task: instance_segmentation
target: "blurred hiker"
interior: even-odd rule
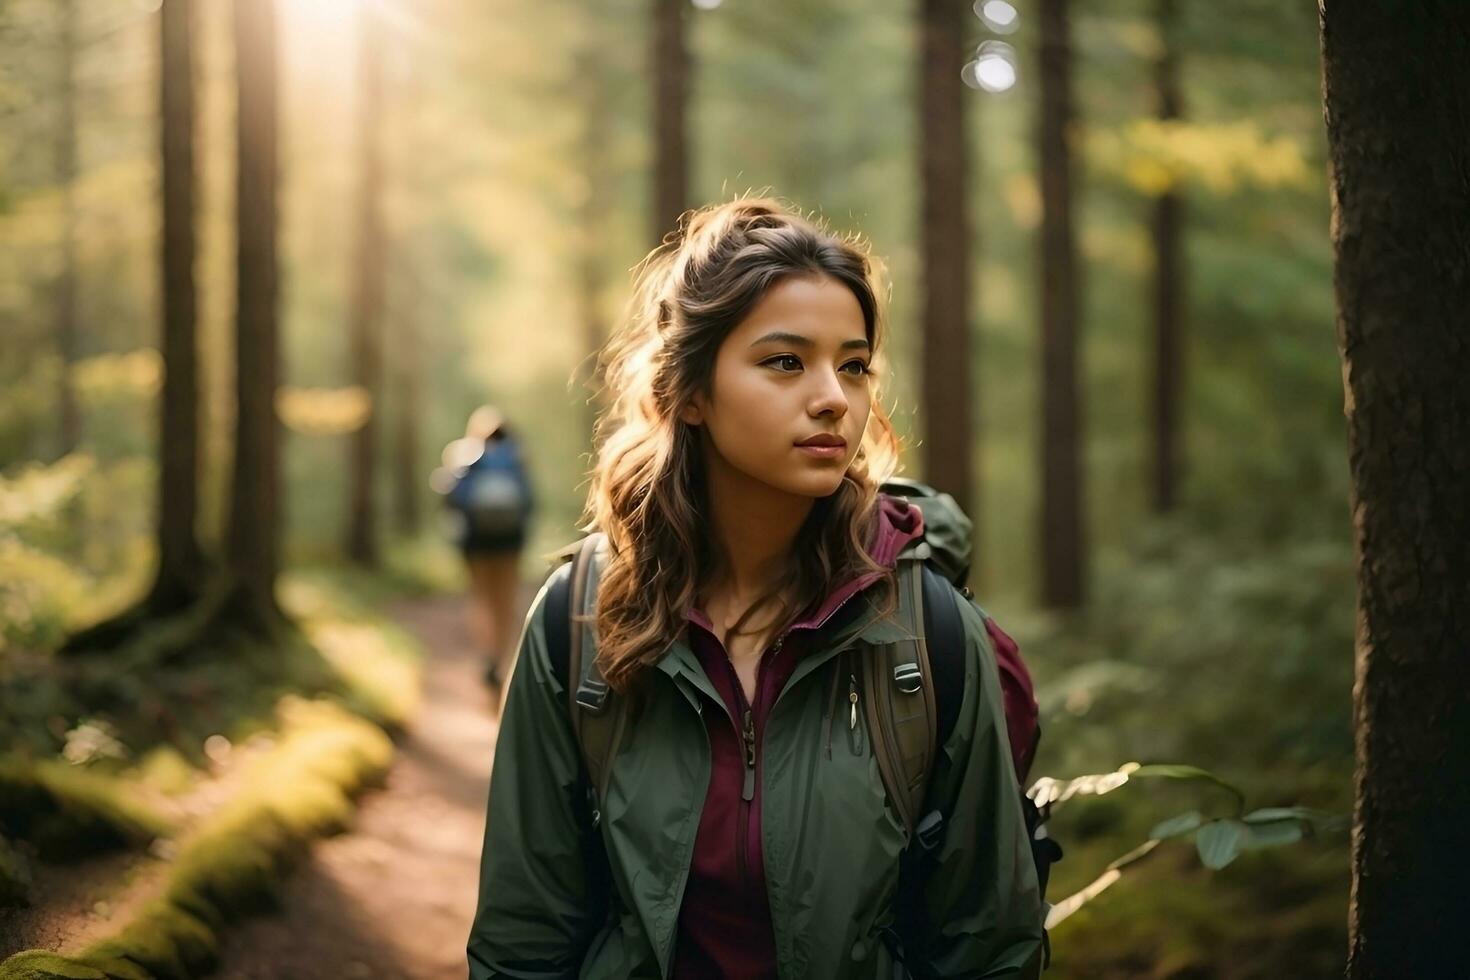
[[[878,394],[881,312],[867,253],[770,201],[748,199],[699,211],[642,267],[637,314],[610,344],[605,361],[608,394],[586,513],[587,535],[548,580],[529,613],[493,764],[477,911],[468,945],[470,977],[850,978],[1035,976],[1042,956],[1043,909],[1016,778],[1029,750],[1017,756],[997,662],[1000,631],[953,583],[968,563],[968,523],[951,500],[914,483],[883,492],[897,465],[898,442]],[[1018,735],[1034,730],[1034,698],[1021,686]]]
[[[443,456],[444,469],[436,484],[444,486],[452,536],[465,558],[469,580],[469,612],[472,634],[485,659],[484,678],[497,709],[519,626],[515,615],[519,581],[519,563],[535,504],[519,441],[497,409],[488,405],[476,409],[469,419],[464,437],[446,445]]]

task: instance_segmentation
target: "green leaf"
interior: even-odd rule
[[[1224,868],[1237,857],[1248,833],[1246,825],[1236,819],[1215,820],[1201,828],[1196,835],[1196,845],[1202,861],[1207,867],[1216,870]]]
[[[1158,823],[1148,834],[1151,839],[1162,840],[1186,834],[1200,827],[1204,821],[1203,815],[1198,811],[1190,811]]]
[[[1302,820],[1314,822],[1329,815],[1306,807],[1272,807],[1255,810],[1241,818],[1245,823],[1267,823],[1285,820]]]
[[[1301,820],[1290,819],[1264,823],[1255,823],[1246,825],[1246,837],[1242,845],[1245,849],[1256,849],[1287,845],[1301,840],[1305,833],[1305,826]]]
[[[1180,764],[1143,765],[1131,772],[1130,777],[1134,779],[1147,778],[1162,778],[1191,781],[1201,781],[1210,783],[1227,791],[1235,798],[1237,813],[1244,809],[1245,799],[1242,791],[1215,774],[1198,767]]]

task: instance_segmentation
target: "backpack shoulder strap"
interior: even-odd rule
[[[863,661],[868,726],[873,735],[875,756],[888,794],[911,837],[922,812],[928,781],[937,749],[937,711],[934,680],[926,643],[923,609],[922,561],[906,559],[900,561],[897,572],[898,622],[914,637],[875,646]]]
[[[959,610],[960,595],[954,586],[925,562],[922,577],[923,607],[923,623],[937,709],[937,743],[940,747],[947,742],[956,724],[963,698],[965,681],[965,636]]]
[[[595,619],[597,586],[603,562],[602,547],[606,537],[598,532],[585,537],[573,560],[568,611],[568,641],[567,676],[568,710],[573,730],[580,747],[590,786],[595,794],[593,817],[594,825],[600,818],[598,807],[605,796],[612,761],[626,719],[626,699],[617,697],[605,680],[597,661]]]

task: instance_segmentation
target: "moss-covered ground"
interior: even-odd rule
[[[131,674],[113,660],[35,672],[26,682],[53,690],[48,705],[81,709],[48,730],[63,729],[49,756],[32,743],[0,763],[0,856],[0,895],[24,902],[32,866],[82,860],[102,847],[140,849],[159,838],[173,836],[160,895],[125,915],[110,934],[78,950],[27,950],[0,963],[0,978],[88,977],[176,979],[201,975],[215,963],[222,929],[242,916],[270,908],[285,876],[318,837],[343,831],[352,820],[355,796],[384,778],[394,755],[390,733],[401,728],[417,709],[420,665],[415,643],[383,618],[376,607],[383,595],[368,579],[322,570],[286,578],[279,594],[293,624],[272,642],[236,635],[183,661],[152,655],[163,647],[154,635],[120,653]],[[157,803],[231,767],[228,799],[195,816],[173,817]],[[90,725],[87,754],[74,749]],[[231,747],[248,742],[257,751],[232,754]]]

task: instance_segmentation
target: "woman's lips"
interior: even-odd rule
[[[839,458],[845,454],[846,445],[812,445],[798,444],[795,448],[818,459],[830,459]]]

